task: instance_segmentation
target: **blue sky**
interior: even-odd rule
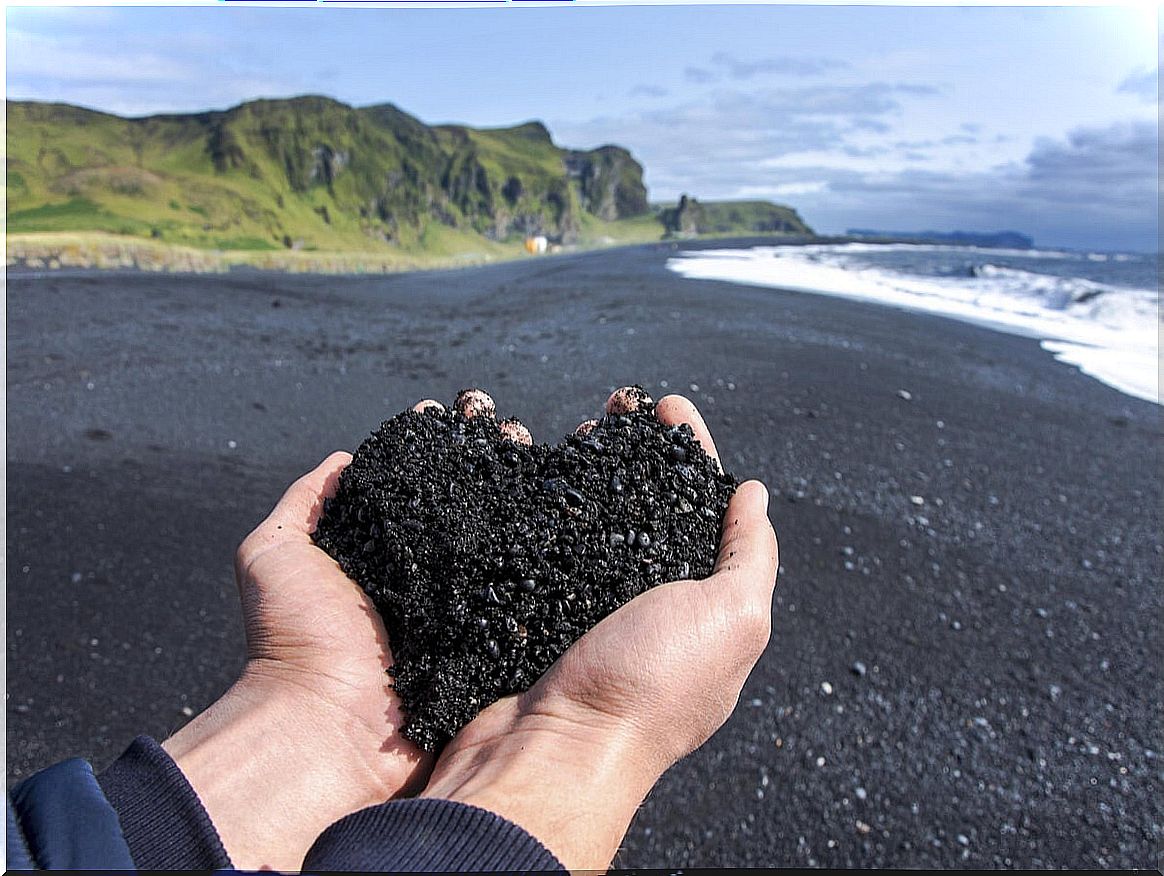
[[[1155,251],[1158,239],[1158,21],[1154,9],[1086,8],[679,6],[447,9],[216,7],[7,8],[7,95],[15,99],[61,100],[127,115],[223,108],[251,98],[323,93],[355,105],[392,102],[428,123],[455,121],[490,127],[541,118],[561,146],[588,147],[613,142],[626,146],[644,163],[651,200],[670,200],[685,192],[701,198],[762,198],[791,203],[821,232],[867,227],[901,230],[1017,228],[1044,245]]]

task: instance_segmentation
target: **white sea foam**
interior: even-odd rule
[[[1160,404],[1158,367],[1160,314],[1157,291],[1111,286],[1078,278],[1054,276],[986,263],[964,276],[922,276],[860,262],[861,254],[890,251],[972,253],[978,258],[1016,256],[1026,259],[1080,259],[1080,254],[1053,251],[999,250],[904,244],[847,244],[690,251],[668,261],[668,267],[688,278],[727,281],[857,299],[962,319],[1000,330],[1037,338],[1056,358],[1126,394]]]

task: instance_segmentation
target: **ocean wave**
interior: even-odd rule
[[[847,244],[690,251],[668,260],[667,267],[688,278],[727,281],[850,298],[948,316],[1039,339],[1050,353],[1124,393],[1159,403],[1157,358],[1161,315],[1156,291],[1110,285],[1075,277],[1054,276],[986,262],[973,262],[968,269],[941,275],[921,275],[868,264],[859,258],[860,254],[904,249],[983,257],[990,250],[903,244]],[[1063,254],[1032,256],[1032,251],[1013,251],[1026,258],[1059,257]]]

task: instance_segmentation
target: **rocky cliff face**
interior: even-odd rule
[[[694,197],[690,198],[685,194],[680,197],[677,207],[662,211],[660,218],[666,232],[671,235],[684,237],[697,236],[705,226],[702,207]]]
[[[625,148],[608,145],[588,152],[572,151],[566,153],[563,160],[570,179],[577,183],[582,208],[607,221],[641,214],[648,211],[647,192],[642,180],[643,168]]]

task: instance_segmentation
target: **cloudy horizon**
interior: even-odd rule
[[[492,128],[540,118],[560,145],[587,149],[610,141],[626,147],[643,163],[651,201],[674,201],[682,192],[702,199],[768,199],[790,204],[818,231],[835,234],[856,227],[896,230],[1018,230],[1047,247],[1158,250],[1158,23],[1153,11],[1112,8],[659,7],[445,10],[252,9],[224,7],[7,9],[7,96],[11,99],[58,100],[126,115],[223,109],[249,99],[319,93],[356,106],[390,101],[429,124],[455,122]]]

